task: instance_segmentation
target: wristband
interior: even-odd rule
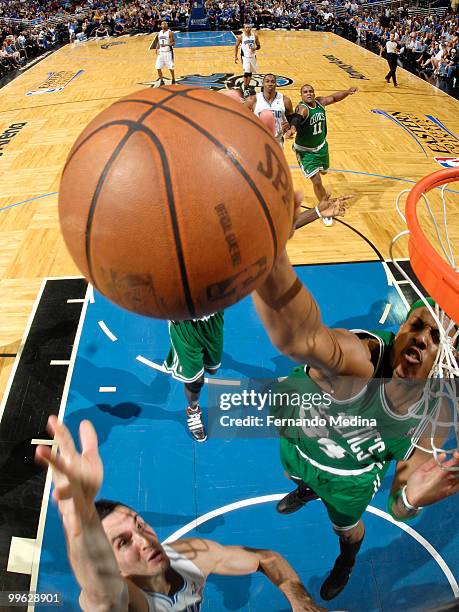
[[[315,206],[315,211],[318,217],[318,218],[322,218],[322,215],[318,207],[318,206],[319,205]]]
[[[406,485],[402,487],[401,491],[401,495],[402,503],[405,509],[408,511],[417,513],[422,510],[422,507],[414,506],[410,504],[407,498],[406,493],[407,485]]]

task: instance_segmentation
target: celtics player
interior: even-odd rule
[[[186,396],[188,401],[187,414],[187,426],[194,440],[198,442],[203,442],[208,438],[202,418],[202,412],[199,406],[199,399],[201,390],[204,384],[204,372],[214,375],[220,366],[223,347],[223,330],[224,316],[222,311],[215,314],[198,319],[179,321],[169,321],[170,350],[164,364],[165,369],[176,379],[184,383]]]
[[[298,162],[306,178],[311,179],[315,195],[319,202],[328,194],[322,184],[321,174],[325,174],[329,167],[329,159],[328,144],[326,140],[327,132],[327,124],[325,107],[345,99],[350,95],[357,93],[358,89],[353,87],[345,91],[336,92],[328,96],[316,97],[313,86],[306,84],[301,87],[301,100],[294,112],[301,115],[303,120],[300,125],[293,125],[285,134],[286,139],[295,136],[294,148]],[[328,227],[334,223],[332,219],[324,217],[323,221]]]
[[[405,521],[418,515],[422,508],[459,492],[459,480],[453,472],[442,469],[430,455],[414,446],[422,437],[422,446],[429,446],[430,429],[419,413],[424,407],[421,398],[426,381],[438,353],[440,333],[435,321],[422,301],[414,303],[397,333],[353,331],[329,328],[322,323],[318,304],[297,277],[284,250],[264,285],[254,294],[256,308],[273,343],[280,351],[306,366],[297,367],[284,384],[288,396],[292,391],[317,400],[298,407],[294,402],[275,409],[277,417],[316,417],[323,420],[295,423],[281,422],[281,457],[284,468],[299,487],[278,503],[278,511],[284,514],[294,512],[313,499],[320,498],[325,505],[334,530],[339,537],[340,553],[331,572],[322,585],[321,597],[327,601],[336,597],[346,586],[364,537],[364,528],[361,517],[381,483],[391,461],[397,462],[387,509],[396,520]],[[440,458],[446,467],[459,466],[459,452],[450,461]],[[338,415],[355,418],[355,422],[333,421]],[[438,408],[434,402],[430,410]]]

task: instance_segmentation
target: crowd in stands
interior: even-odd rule
[[[362,0],[288,0],[205,0],[205,6],[211,29],[239,30],[245,22],[252,23],[255,28],[332,31],[376,51],[383,46],[393,31],[400,46],[400,59],[404,66],[417,71],[427,70],[439,77],[454,80],[458,71],[459,42],[458,37],[459,26],[457,14],[415,14],[405,5],[385,6],[362,4]],[[0,0],[0,79],[5,72],[20,68],[32,58],[59,44],[96,37],[131,35],[159,31],[161,20],[168,20],[172,30],[186,30],[192,3],[186,0],[166,0],[155,2],[148,0],[88,0],[86,5],[77,5],[70,0]]]

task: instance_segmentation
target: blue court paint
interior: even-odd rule
[[[232,32],[224,31],[206,31],[204,32],[196,32],[176,33],[175,38],[176,42],[175,47],[178,48],[201,47],[226,46],[235,46],[235,37]]]
[[[219,507],[251,497],[287,492],[293,488],[284,475],[278,458],[278,439],[210,438],[204,445],[191,442],[185,427],[183,386],[166,374],[152,370],[134,359],[139,353],[159,364],[168,352],[167,322],[144,318],[123,311],[95,293],[95,302],[88,306],[64,418],[74,435],[82,419],[89,418],[97,428],[105,473],[101,496],[121,500],[137,509],[164,539],[197,517]],[[427,551],[409,535],[377,516],[365,514],[367,535],[355,569],[347,589],[333,602],[332,608],[357,612],[421,610],[453,595],[443,572]],[[245,508],[219,516],[201,525],[192,534],[226,543],[276,549],[289,559],[315,597],[338,552],[338,540],[333,534],[323,505],[318,501],[289,517],[276,514],[274,502]],[[336,327],[382,329],[378,322],[387,303],[392,304],[384,328],[395,331],[407,312],[396,290],[388,285],[382,264],[375,262],[296,267],[299,275],[319,301],[325,322]],[[250,297],[226,311],[224,357],[218,377],[226,379],[276,377],[288,374],[294,363],[279,354],[271,345],[255,313]],[[207,583],[203,611],[237,610],[275,612],[289,609],[282,595],[261,575],[236,578],[212,577]],[[78,587],[70,572],[61,525],[54,507],[50,504],[44,533],[42,559],[37,591],[57,591],[65,594],[65,610],[77,610]],[[431,542],[453,571],[459,566],[459,547],[454,525],[455,501],[450,499],[425,511],[412,526]],[[391,479],[386,478],[372,505],[384,510]],[[112,343],[97,324],[102,319],[119,340]],[[99,394],[99,386],[117,386],[117,393]],[[201,404],[206,414],[208,403],[208,390],[205,386]]]

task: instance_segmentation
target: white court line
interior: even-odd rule
[[[42,546],[48,506],[52,481],[52,472],[48,467],[46,478],[37,530],[36,544],[33,557],[30,587],[29,591],[36,591],[37,586]],[[70,360],[71,362],[68,369],[61,400],[58,417],[58,421],[62,422],[66,406],[78,349],[88,305],[88,300],[85,300],[81,311],[80,318],[73,346]],[[35,608],[34,604],[30,604],[27,609],[27,612],[33,612]],[[89,293],[87,288],[86,295]]]
[[[387,303],[385,307],[381,317],[379,321],[380,324],[384,324],[386,321],[386,320],[391,308],[391,303]]]
[[[70,365],[70,360],[51,360],[50,363],[51,366],[66,365]]]
[[[163,541],[163,545],[172,542],[182,537],[202,524],[216,517],[232,511],[251,506],[269,502],[278,501],[284,497],[287,493],[279,493],[244,499],[221,507],[211,511],[195,519],[176,531]],[[368,506],[367,511],[386,520],[407,533],[420,544],[421,544],[437,563],[448,581],[455,597],[459,597],[459,586],[452,572],[444,560],[435,548],[421,535],[411,527],[405,523],[396,521],[387,513],[379,509],[372,506]]]
[[[204,382],[210,385],[217,385],[240,386],[242,381],[232,379],[228,379],[228,380],[209,377],[205,377]],[[146,366],[169,375],[171,375],[171,373],[167,371],[165,367],[154,362],[148,359],[141,355],[137,355],[135,359]]]
[[[92,284],[89,284],[88,287],[88,293],[87,293],[89,301],[92,305],[95,301],[94,294],[94,288]]]
[[[13,536],[11,539],[7,568],[7,572],[12,572],[30,575],[32,570],[32,562],[34,551],[36,544],[36,540],[34,539],[18,537]]]
[[[98,324],[101,329],[107,336],[113,343],[119,339],[111,332],[107,326],[104,321],[98,321]]]
[[[241,386],[241,381],[233,379],[218,379],[210,377],[205,377],[204,379],[205,383],[210,384],[208,385],[236,386]]]
[[[407,299],[401,290],[398,282],[390,270],[388,264],[389,262],[392,263],[392,260],[389,260],[381,262],[386,272],[386,275],[390,275],[391,282],[387,281],[389,286],[393,285],[399,296],[402,302],[409,311],[410,305]],[[405,260],[401,258],[396,260],[397,262]]]
[[[117,391],[117,387],[109,386],[103,386],[99,387],[99,392],[104,393],[112,393]]]
[[[20,346],[17,353],[4,393],[3,397],[0,403],[0,422],[1,422],[7,401],[19,363],[24,347],[26,341],[39,304],[46,284],[47,279],[43,279],[38,294],[36,298],[23,335]]]
[[[52,446],[55,444],[53,439],[37,439],[33,438],[31,441],[31,445],[45,445]]]
[[[67,303],[83,303],[85,298],[76,298],[74,299],[67,299]]]
[[[164,366],[158,364],[146,358],[141,355],[137,355],[135,359],[141,363],[151,368],[164,373],[168,373]]]

